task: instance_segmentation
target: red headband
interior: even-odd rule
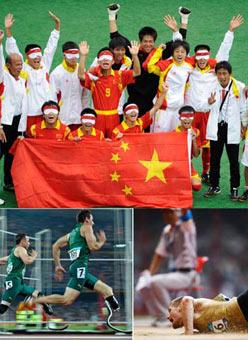
[[[194,118],[194,112],[181,112],[180,115],[180,119],[189,118]]]
[[[43,51],[38,47],[36,47],[31,49],[25,54],[29,55],[33,53],[40,53]]]
[[[138,107],[136,104],[129,104],[125,107],[124,112],[125,114],[129,114],[134,111],[137,113],[139,112]]]

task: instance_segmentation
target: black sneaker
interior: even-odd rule
[[[206,174],[202,174],[201,177],[202,183],[204,183],[208,185],[210,185],[210,178],[208,173],[204,173]]]
[[[43,308],[46,314],[51,315],[55,314],[54,313],[53,309],[51,305],[47,303],[42,303]]]
[[[248,190],[245,190],[247,191],[243,191],[245,192],[238,198],[239,202],[244,202],[248,200]]]
[[[116,10],[120,8],[120,6],[121,5],[114,3],[109,5],[106,7],[110,10]]]
[[[238,201],[239,197],[238,196],[238,189],[236,188],[232,188],[230,193],[230,197],[232,201]]]
[[[220,193],[221,193],[221,191],[220,187],[216,186],[217,187],[210,186],[212,187],[209,187],[208,191],[204,193],[204,197],[208,197],[206,198],[211,197],[217,195]]]
[[[187,9],[189,8],[183,7],[179,7],[179,14],[181,15],[182,14],[186,14],[187,15],[191,14],[191,10]]]

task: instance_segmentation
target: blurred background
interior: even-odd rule
[[[193,209],[192,211],[197,231],[197,240],[198,256],[208,256],[209,260],[205,265],[201,274],[201,291],[197,292],[200,296],[210,298],[215,296],[221,292],[230,297],[235,296],[248,288],[248,274],[247,270],[248,264],[247,252],[248,232],[247,224],[248,218],[247,208],[238,210],[232,209]],[[156,209],[136,209],[134,217],[134,245],[135,249],[134,254],[134,279],[136,284],[140,272],[149,267],[156,246],[159,240],[162,231],[165,224],[162,218],[162,210]],[[141,308],[140,301],[136,300],[135,311],[140,314],[147,312]],[[165,259],[164,263],[159,272],[163,273],[167,272],[167,260]]]
[[[81,210],[71,209],[45,209],[41,210],[31,209],[7,209],[0,211],[0,257],[8,255],[15,244],[15,233],[27,233],[31,238],[31,244],[39,253],[37,260],[31,265],[27,266],[25,283],[34,286],[45,294],[57,293],[63,294],[69,278],[68,271],[62,282],[55,282],[54,277],[54,265],[52,257],[52,244],[60,237],[70,232],[76,223],[76,215]],[[122,324],[131,330],[132,316],[132,209],[92,209],[95,224],[94,228],[95,232],[101,229],[105,231],[107,240],[102,249],[91,254],[88,271],[112,287],[115,294],[120,303],[120,312],[115,313],[115,321]],[[104,304],[104,299],[90,290],[84,289],[81,295],[73,305],[65,307],[58,305],[54,307],[55,316],[67,321],[71,321],[83,328],[82,324],[89,324],[91,328],[98,327],[107,319],[103,312]],[[4,321],[15,321],[15,311],[21,299],[19,296],[17,300],[12,306],[13,308],[4,315]],[[66,247],[61,253],[62,265],[67,271],[70,263]],[[0,285],[2,294],[6,270],[6,266],[0,266]]]

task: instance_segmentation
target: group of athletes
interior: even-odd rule
[[[174,329],[184,327],[184,333],[190,335],[197,331],[201,333],[239,332],[248,331],[248,291],[243,292],[237,297],[230,298],[221,293],[211,299],[203,298],[194,298],[187,295],[200,288],[200,273],[203,267],[204,262],[208,260],[206,257],[197,257],[197,241],[196,234],[197,232],[192,212],[188,209],[164,209],[162,213],[165,224],[163,228],[152,258],[151,262],[148,268],[141,272],[140,276],[135,288],[136,294],[135,304],[139,310],[144,306],[147,312],[153,319],[151,327],[165,327],[169,325],[167,319]],[[166,273],[161,270],[164,259],[168,259],[168,269]],[[180,296],[173,300],[172,295]],[[136,239],[137,246],[141,241]],[[142,231],[144,226],[140,226]]]
[[[19,295],[26,297],[26,303],[28,306],[38,304],[42,305],[45,313],[49,315],[53,315],[53,309],[51,304],[71,305],[85,288],[92,290],[102,295],[105,300],[106,307],[111,313],[119,310],[119,304],[113,293],[112,288],[100,280],[89,272],[88,267],[90,252],[99,250],[106,243],[106,236],[104,231],[102,230],[95,234],[93,228],[94,223],[92,214],[90,210],[81,210],[77,216],[77,222],[71,232],[59,238],[53,245],[53,255],[55,267],[55,278],[59,281],[63,281],[63,275],[66,271],[61,264],[60,254],[62,248],[67,247],[71,263],[69,270],[70,279],[63,295],[56,294],[45,296],[41,292],[30,286],[24,283],[25,266],[33,263],[36,259],[38,254],[36,250],[31,246],[28,235],[21,233],[16,235],[16,244],[7,256],[0,258],[0,265],[7,265],[6,269],[5,288],[1,298],[0,309],[0,314],[4,314]]]
[[[225,145],[230,165],[230,198],[235,201],[246,201],[248,197],[248,148],[246,144],[242,159],[245,169],[246,186],[243,195],[239,196],[238,191],[240,184],[239,155],[240,139],[247,137],[246,129],[248,120],[246,102],[247,86],[232,77],[232,68],[228,60],[234,37],[234,32],[244,21],[240,14],[232,18],[227,32],[214,59],[210,55],[210,47],[202,43],[194,48],[194,54],[189,56],[190,47],[186,40],[188,21],[191,11],[183,7],[179,8],[181,23],[179,30],[175,18],[168,15],[164,17],[164,23],[172,32],[172,40],[156,48],[157,31],[152,27],[142,27],[139,32],[139,42],[131,41],[118,32],[117,15],[120,9],[120,4],[112,4],[107,7],[109,22],[110,37],[109,46],[101,48],[88,70],[86,72],[86,61],[90,46],[85,40],[78,44],[72,41],[65,42],[62,47],[62,62],[50,73],[51,66],[60,35],[60,19],[50,12],[49,14],[55,24],[55,28],[51,33],[44,52],[38,44],[28,44],[25,48],[25,63],[12,32],[14,21],[13,14],[9,13],[5,18],[6,45],[5,50],[7,54],[4,67],[3,47],[4,31],[0,31],[0,68],[1,120],[0,127],[1,155],[4,155],[4,190],[14,190],[11,172],[13,156],[9,151],[12,145],[19,135],[27,137],[61,140],[84,141],[89,138],[98,140],[122,138],[126,133],[161,132],[174,131],[179,132],[190,131],[192,139],[192,158],[202,155],[202,170],[201,177],[192,165],[191,170],[192,189],[199,191],[202,187],[202,181],[210,185],[204,197],[213,197],[221,192],[219,184],[221,156]]]

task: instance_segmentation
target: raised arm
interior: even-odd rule
[[[4,34],[3,30],[0,30],[0,84],[2,84],[4,79],[3,73],[4,61],[3,48],[2,44],[4,36]]]
[[[242,16],[240,15],[239,15],[232,17],[232,18],[229,24],[229,29],[226,33],[217,53],[216,58],[217,61],[224,61],[222,60],[228,61],[230,52],[232,47],[234,36],[234,31],[243,24],[244,20]]]
[[[141,68],[138,56],[139,48],[140,48],[140,44],[136,41],[131,41],[131,46],[132,47],[128,46],[130,52],[132,56],[133,66],[134,75],[135,77],[140,75],[141,73]]]
[[[170,16],[171,15],[167,15],[165,16],[164,17],[164,22],[165,26],[169,28],[173,33],[172,38],[173,41],[178,40],[183,40],[183,38],[180,32],[179,31],[177,23],[174,17]]]
[[[6,15],[5,20],[5,29],[7,38],[6,41],[6,50],[7,54],[14,53],[18,53],[16,54],[22,55],[20,52],[15,39],[14,38],[12,34],[12,27],[14,23],[14,17],[12,13],[10,13]]]
[[[108,9],[109,23],[109,28],[110,34],[118,31],[117,26],[117,14],[120,8],[120,5],[118,4],[111,4],[106,8]]]
[[[98,234],[97,232],[97,238],[94,234],[92,226],[90,223],[84,223],[84,224],[81,228],[82,235],[81,233],[81,235],[85,237],[87,244],[90,250],[93,251],[99,250],[104,244],[106,241],[106,239],[105,232],[101,230]]]
[[[86,64],[86,59],[89,52],[89,46],[86,41],[82,41],[79,45],[80,54],[80,58],[78,70],[78,75],[79,79],[84,81],[85,80]]]
[[[182,300],[181,305],[182,316],[184,328],[185,328],[185,335],[192,335],[194,331],[194,327],[193,323],[194,319],[194,300],[193,298],[189,296],[185,296]]]
[[[43,59],[44,63],[49,71],[51,67],[53,61],[54,55],[56,51],[60,35],[60,20],[56,15],[49,11],[49,15],[54,22],[55,26],[55,28],[51,33],[49,38],[45,49],[43,55]]]
[[[4,62],[3,49],[2,42],[4,37],[4,33],[1,29],[0,31],[0,84],[3,85],[4,81]],[[1,114],[0,117],[0,141],[4,143],[8,142],[7,141],[7,139],[5,133],[1,124]],[[0,90],[0,96],[1,95],[4,93],[1,93],[2,92],[4,91]],[[3,86],[0,88],[3,89]]]

